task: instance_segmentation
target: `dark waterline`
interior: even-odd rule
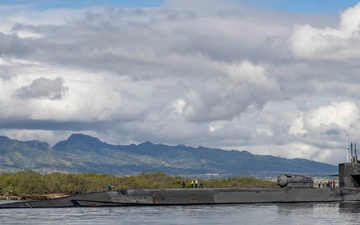
[[[86,224],[145,224],[149,225],[170,224],[188,225],[211,224],[262,224],[273,225],[282,224],[286,225],[315,224],[359,224],[360,218],[360,202],[345,202],[341,203],[304,203],[282,204],[250,204],[228,205],[210,205],[188,206],[170,206],[148,207],[127,207],[105,208],[63,208],[41,209],[0,209],[0,224],[77,224],[81,225]],[[5,200],[0,203],[6,203]]]

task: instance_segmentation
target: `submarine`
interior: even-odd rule
[[[262,203],[292,203],[315,202],[331,202],[360,201],[360,164],[356,157],[352,157],[351,162],[341,163],[338,168],[339,175],[338,179],[339,187],[318,188],[314,187],[313,178],[300,175],[292,175],[286,174],[279,176],[277,180],[279,188],[182,188],[160,189],[142,189],[112,190],[101,192],[88,193],[47,200],[34,200],[0,204],[0,209],[9,208],[48,208],[71,207],[108,207],[131,206],[158,206],[181,205],[220,204],[239,204]]]

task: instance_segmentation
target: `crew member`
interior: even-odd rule
[[[113,187],[109,182],[108,187],[108,189],[109,191],[114,189],[114,185]]]

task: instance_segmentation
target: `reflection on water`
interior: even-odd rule
[[[304,203],[282,204],[278,204],[277,216],[283,220],[287,220],[288,224],[359,224],[360,218],[360,202],[342,202],[340,203]]]
[[[339,203],[339,213],[350,214],[356,214],[360,213],[360,202],[341,202],[343,203]]]

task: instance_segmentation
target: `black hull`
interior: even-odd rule
[[[211,189],[206,188],[202,189],[144,189],[122,190],[90,193],[48,200],[34,201],[26,201],[4,204],[0,204],[0,208],[48,208],[71,207],[113,207],[136,206],[184,205],[215,204],[238,204],[261,203],[288,203],[311,202],[332,202],[355,201],[360,201],[360,189],[352,188],[280,188],[268,189],[264,188],[252,189],[235,189],[217,188]]]

